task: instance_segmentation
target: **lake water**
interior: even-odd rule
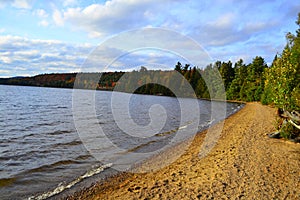
[[[84,137],[78,133],[76,124],[81,118],[77,118],[74,123],[74,114],[73,89],[9,86],[0,85],[0,199],[44,199],[48,197],[57,198],[54,194],[71,191],[78,187],[88,186],[93,180],[97,180],[101,175],[109,172],[120,156],[113,146],[107,146],[98,145],[95,152],[102,155],[101,160],[92,152]],[[173,139],[179,129],[189,132],[188,125],[194,123],[192,119],[181,121],[182,117],[178,99],[169,97],[142,95],[132,95],[124,93],[116,93],[119,99],[125,99],[130,97],[129,110],[117,108],[122,105],[122,101],[115,102],[115,112],[111,107],[112,92],[100,91],[81,91],[87,95],[93,93],[95,101],[95,113],[97,125],[100,125],[107,138],[115,145],[124,150],[122,154],[150,152],[156,149],[160,149]],[[126,126],[130,130],[132,121],[142,127],[152,122],[148,111],[154,105],[159,105],[164,108],[166,119],[161,129],[154,135],[143,137],[143,131],[139,131],[139,137],[129,137],[119,126]],[[200,121],[196,130],[201,131],[222,118],[211,119],[211,101],[198,100]],[[243,105],[227,103],[227,116],[237,111]],[[89,123],[96,122],[87,117],[81,121],[86,120],[86,130],[91,129]],[[117,119],[124,119],[124,123],[118,124],[115,119],[117,114]],[[182,102],[189,106],[190,99],[183,99]],[[154,108],[153,117],[157,113]],[[218,102],[223,107],[225,103]],[[84,113],[84,109],[78,111]]]

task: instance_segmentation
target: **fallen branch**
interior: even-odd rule
[[[285,111],[285,112],[288,117],[294,121],[300,122],[300,114],[296,111],[292,111],[291,113],[287,111]]]
[[[300,130],[300,125],[298,125],[291,120],[288,120],[288,122],[289,122],[295,127]]]
[[[272,133],[268,135],[271,138],[279,138],[284,137],[288,138],[293,141],[298,142],[300,141],[300,114],[298,111],[294,111],[290,112],[279,108],[277,112],[278,112],[279,117],[283,119],[281,120],[280,121],[279,130],[276,132]],[[292,126],[296,128],[297,129],[292,130],[287,127],[287,123],[291,124]]]
[[[298,125],[300,121],[300,113],[296,111],[294,111],[290,112],[285,110],[280,110],[282,111],[278,112],[280,117],[284,118],[286,120],[290,123],[295,127],[300,130],[300,125]]]

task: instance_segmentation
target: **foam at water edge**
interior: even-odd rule
[[[212,120],[207,120],[206,122],[199,125],[198,128],[200,128],[201,132],[203,128],[207,128],[211,125],[212,125],[214,121],[215,123],[215,119],[210,119]]]
[[[84,174],[66,185],[62,185],[62,183],[57,186],[54,190],[50,191],[47,192],[40,195],[34,196],[29,197],[28,200],[43,200],[50,197],[60,193],[65,190],[72,187],[73,186],[82,180],[86,178],[90,177],[99,173],[103,171],[107,168],[111,167],[114,164],[110,163],[109,164],[103,165],[96,168],[94,168],[88,171]]]
[[[187,128],[187,125],[186,125],[179,127],[178,130],[184,129]]]

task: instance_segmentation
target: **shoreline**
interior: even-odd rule
[[[46,88],[63,89],[69,89],[86,90],[102,91],[107,92],[121,92],[119,91],[114,91],[114,89],[112,88],[102,88],[96,89],[80,88],[68,87],[60,87],[46,86],[30,85],[26,85],[8,84],[1,84],[0,82],[0,85],[8,86],[12,86],[29,87],[33,87]],[[222,102],[233,103],[241,104],[245,104],[248,102],[237,100],[220,99],[216,99],[206,98],[196,97],[196,99],[208,101]],[[123,92],[123,93],[139,95],[159,96],[165,97],[169,97],[176,98],[175,96],[159,95],[155,94],[147,94],[131,93]],[[191,98],[189,97],[177,97],[180,98]]]
[[[136,173],[124,172],[94,184],[90,187],[78,191],[65,199],[176,199],[180,198],[185,199],[202,199],[221,198],[225,199],[240,198],[250,199],[257,198],[261,199],[280,198],[296,199],[300,197],[300,191],[296,189],[300,187],[300,145],[288,141],[268,138],[267,134],[275,131],[273,124],[276,114],[276,109],[268,106],[264,106],[259,103],[247,103],[242,109],[225,119],[221,135],[216,145],[209,154],[202,158],[199,158],[199,152],[201,145],[204,141],[207,130],[197,133],[188,149],[179,159],[167,166],[153,172],[143,173]],[[156,158],[148,160],[152,164],[157,164],[167,156],[172,156],[180,146],[180,143],[169,151],[164,153]],[[211,127],[209,131],[218,130],[220,122]],[[147,161],[140,167],[147,167]]]

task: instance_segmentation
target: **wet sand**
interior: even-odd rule
[[[268,138],[267,134],[275,131],[274,126],[276,113],[276,109],[256,103],[247,103],[245,107],[237,113],[229,117],[225,121],[220,138],[217,143],[205,158],[199,158],[199,152],[207,131],[197,134],[189,148],[181,157],[171,164],[155,172],[143,173],[125,173],[116,177],[110,178],[106,182],[94,184],[89,188],[75,193],[72,197],[68,197],[68,199],[179,199],[300,199],[300,145],[289,141]],[[221,124],[217,124],[211,128],[211,131],[220,129]],[[165,153],[172,155],[180,145]],[[158,164],[162,157],[149,162]]]

